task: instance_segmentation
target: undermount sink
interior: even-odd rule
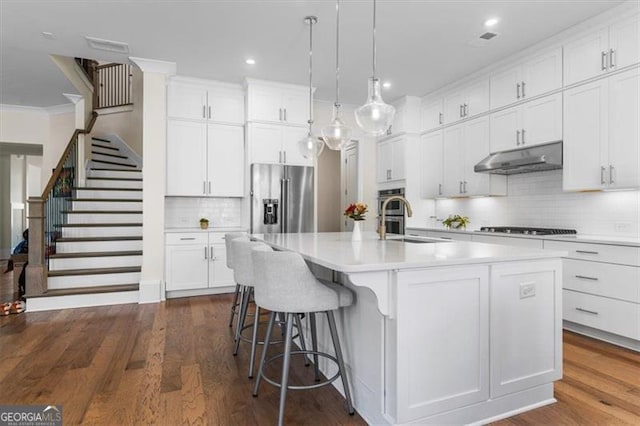
[[[400,238],[395,238],[386,240],[389,241],[396,241],[410,243],[420,244],[433,243],[450,242],[450,240],[439,239],[415,238],[402,237]]]

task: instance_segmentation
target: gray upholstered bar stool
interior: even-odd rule
[[[353,304],[353,293],[345,287],[331,283],[323,283],[315,278],[300,255],[292,252],[278,252],[262,247],[256,247],[252,252],[255,275],[260,277],[261,284],[255,288],[255,304],[272,312],[270,318],[253,395],[257,396],[262,378],[274,385],[280,387],[279,425],[283,425],[287,389],[311,389],[326,385],[341,377],[344,389],[349,414],[354,414],[350,391],[333,311]],[[312,318],[317,313],[326,313],[336,356],[317,351],[315,341],[315,321],[312,320],[312,337],[314,341],[313,350],[291,351],[293,335],[293,317],[300,313],[308,313]],[[320,356],[330,359],[338,364],[338,373],[324,382],[311,385],[299,386],[288,385],[291,354],[298,354]],[[276,318],[275,312],[283,312],[286,316],[285,352],[267,360],[266,357],[274,323]],[[269,378],[264,374],[265,364],[284,356],[281,380],[280,384]]]
[[[251,295],[255,292],[255,288],[261,286],[261,280],[254,277],[252,254],[252,249],[258,247],[269,248],[266,244],[259,242],[252,242],[247,238],[237,238],[231,241],[231,248],[234,259],[234,277],[236,281],[245,287],[244,297],[240,312],[238,319],[239,331],[236,337],[233,355],[237,355],[239,345],[241,341],[250,342],[251,346],[249,372],[249,378],[253,378],[255,361],[256,346],[265,343],[258,339],[258,331],[260,323],[260,307],[256,304],[254,314],[253,324],[245,325],[248,314],[248,308]],[[304,343],[300,315],[295,315],[293,319],[304,347]],[[252,328],[252,338],[249,340],[240,334],[247,328]],[[282,343],[282,341],[272,341],[271,344]]]
[[[238,238],[247,237],[247,234],[243,232],[235,232],[231,233],[225,233],[226,259],[226,266],[230,269],[234,270],[233,261],[234,257],[232,252],[231,245],[231,240]],[[242,299],[244,292],[244,286],[242,286],[236,282],[234,297],[230,310],[230,314],[229,327],[232,327],[234,316],[239,315],[239,310],[242,303]]]

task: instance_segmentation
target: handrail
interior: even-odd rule
[[[57,164],[57,165],[42,194],[43,201],[47,200],[56,182],[60,176],[66,159],[73,148],[77,139],[80,134],[90,134],[97,119],[98,115],[95,111],[93,111],[89,122],[86,129],[75,129],[70,139]]]

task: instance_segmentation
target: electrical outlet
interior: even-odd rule
[[[535,283],[533,282],[529,282],[525,283],[521,283],[520,286],[520,299],[534,297],[536,293]]]

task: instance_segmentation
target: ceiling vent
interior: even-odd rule
[[[100,50],[125,54],[129,54],[129,47],[127,43],[109,40],[101,39],[87,36],[85,37],[90,47],[95,49]]]
[[[469,42],[468,44],[475,47],[480,47],[484,46],[496,38],[499,34],[494,32],[488,31],[487,31],[477,36],[479,37]]]

